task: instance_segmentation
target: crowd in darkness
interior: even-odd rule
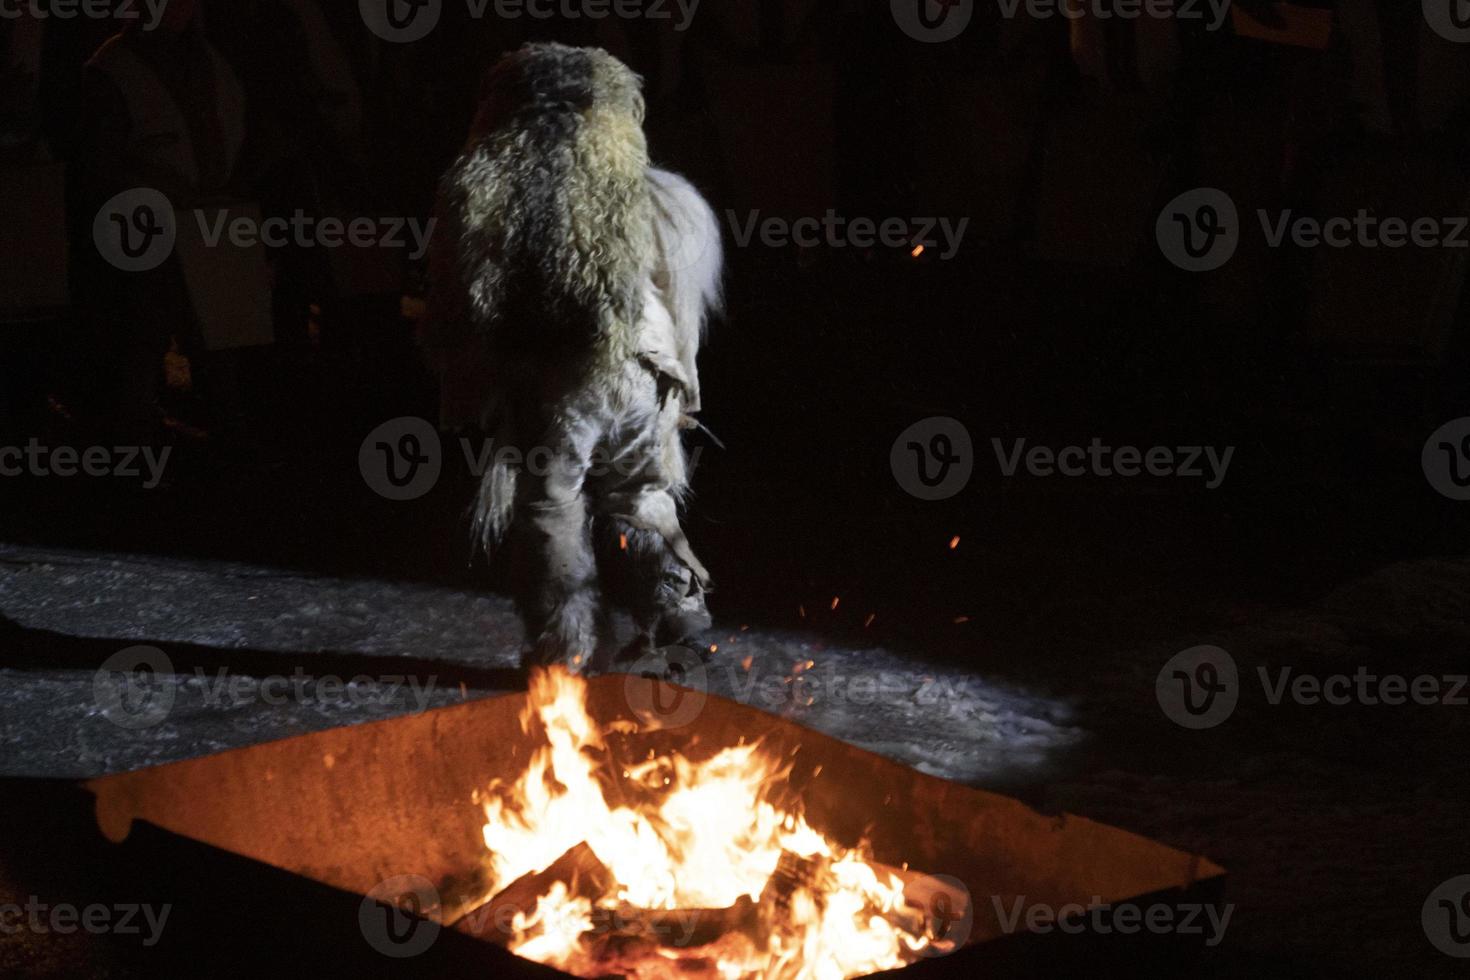
[[[6,331],[6,359],[28,367],[6,374],[6,413],[51,403],[138,443],[240,433],[261,393],[242,389],[241,353],[204,342],[197,293],[176,259],[146,274],[118,274],[92,247],[92,224],[102,202],[139,185],[164,190],[177,209],[252,204],[265,216],[329,215],[428,220],[438,178],[464,138],[485,67],[528,39],[606,46],[646,78],[654,158],[692,176],[718,206],[794,214],[963,215],[972,220],[969,244],[1069,266],[1155,271],[1132,232],[1150,228],[1159,203],[1137,188],[1224,186],[1241,201],[1312,206],[1322,176],[1364,146],[1390,145],[1396,160],[1463,159],[1466,107],[1458,62],[1444,61],[1413,6],[1344,1],[1324,50],[1260,43],[1196,24],[1011,18],[980,4],[968,35],[946,46],[909,42],[881,3],[747,0],[703,7],[683,31],[662,20],[471,16],[449,3],[439,28],[415,43],[389,43],[365,28],[358,4],[305,0],[171,0],[151,30],[141,20],[0,17],[0,165],[6,172],[9,223],[19,213],[29,228],[3,239],[10,252],[64,231],[71,247],[54,304],[27,264],[9,260],[0,320],[47,327]],[[411,335],[412,298],[424,295],[423,266],[403,253],[372,258],[285,246],[267,255],[268,309],[279,355],[335,349],[347,364],[401,362]],[[1273,317],[1308,321],[1321,304],[1301,293],[1314,279],[1278,256],[1244,255],[1226,303],[1199,279],[1169,293],[1181,315],[1265,324]],[[183,375],[205,411],[186,420],[170,407],[168,382]],[[930,323],[963,306],[959,291],[936,300]],[[173,144],[137,138],[142,129],[178,127]],[[1379,177],[1400,187],[1430,184],[1387,168]],[[1138,287],[1137,276],[1105,279],[1106,291]],[[1135,300],[1088,297],[1090,310]],[[1017,321],[1031,314],[997,308],[995,315]]]
[[[8,16],[0,20],[0,163],[7,174],[8,220],[19,210],[27,229],[5,238],[7,253],[63,234],[69,245],[65,267],[46,269],[57,281],[48,291],[13,256],[0,313],[7,323],[44,324],[37,357],[7,382],[6,413],[35,408],[42,393],[52,409],[93,419],[110,437],[144,444],[242,434],[254,392],[241,391],[241,353],[207,342],[200,290],[215,288],[226,269],[190,266],[174,255],[156,270],[119,271],[103,260],[93,242],[94,219],[114,196],[142,187],[163,192],[179,215],[201,208],[257,208],[261,217],[369,217],[380,222],[428,219],[438,176],[463,139],[485,66],[529,38],[606,43],[575,28],[487,17],[445,26],[417,44],[389,44],[365,28],[356,5],[299,0],[169,0],[156,23],[143,5],[118,4],[119,18]],[[405,332],[400,297],[422,294],[420,257],[398,252],[336,254],[293,244],[269,250],[259,301],[268,306],[278,350],[298,350],[336,343],[349,355],[383,358],[383,351],[363,353],[375,334]],[[170,379],[200,396],[203,413],[187,421],[169,406]],[[622,45],[638,32],[618,29]]]

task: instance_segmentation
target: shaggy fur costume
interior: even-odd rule
[[[495,464],[485,473],[475,509],[475,528],[487,550],[505,543],[515,564],[518,599],[533,661],[584,665],[606,652],[608,607],[619,604],[633,614],[643,642],[674,643],[709,625],[703,597],[709,579],[680,529],[677,506],[689,483],[681,435],[700,403],[696,358],[708,314],[718,306],[722,255],[717,221],[709,207],[686,180],[650,167],[642,126],[644,107],[639,77],[604,51],[538,43],[508,56],[490,72],[468,144],[442,181],[431,267],[433,286],[423,340],[446,385],[446,425],[472,411],[495,437]]]

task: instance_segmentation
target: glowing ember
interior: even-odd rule
[[[515,784],[495,784],[483,799],[492,897],[532,881],[534,901],[522,901],[508,924],[509,948],[517,954],[579,976],[770,978],[774,980],[839,980],[906,965],[924,953],[948,949],[925,935],[924,915],[904,902],[904,881],[894,870],[874,863],[866,847],[843,849],[811,827],[800,813],[773,800],[789,771],[755,744],[729,747],[699,764],[674,753],[618,768],[586,708],[586,681],[561,669],[536,672],[521,723],[528,735],[539,727],[546,740]]]

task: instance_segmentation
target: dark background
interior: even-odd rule
[[[728,304],[702,359],[706,424],[726,448],[704,439],[687,524],[716,581],[712,605],[719,627],[802,628],[831,643],[876,645],[1081,699],[1084,723],[1105,736],[1107,761],[1076,759],[1079,782],[1022,791],[1206,850],[1233,806],[1269,811],[1274,790],[1176,800],[1165,817],[1152,790],[1108,777],[1119,758],[1146,759],[1135,771],[1295,783],[1332,771],[1309,811],[1371,791],[1388,799],[1433,799],[1441,815],[1463,814],[1462,721],[1429,728],[1376,716],[1346,720],[1294,771],[1276,772],[1265,749],[1242,771],[1109,710],[1109,691],[1125,675],[1149,678],[1171,652],[1340,597],[1343,586],[1410,563],[1455,562],[1470,542],[1470,510],[1429,486],[1419,456],[1431,431],[1470,412],[1465,257],[1422,251],[1268,249],[1253,232],[1255,208],[1315,215],[1464,215],[1470,179],[1467,55],[1427,31],[1417,4],[1379,5],[1382,48],[1366,50],[1337,17],[1324,50],[1173,24],[1071,37],[1064,20],[1003,19],[985,3],[960,39],[925,45],[897,30],[886,3],[705,0],[689,31],[675,36],[666,24],[472,21],[450,2],[440,29],[414,45],[375,42],[347,2],[326,11],[360,75],[367,121],[360,147],[317,146],[311,77],[291,55],[302,43],[269,1],[206,5],[209,34],[246,80],[264,198],[290,201],[302,172],[360,182],[379,214],[429,216],[435,182],[464,139],[482,70],[525,39],[605,44],[647,78],[654,160],[691,176],[721,215],[971,218],[963,247],[952,260],[891,249],[738,247],[728,234]],[[345,298],[280,264],[276,344],[232,357],[243,414],[226,419],[208,383],[167,395],[169,413],[209,437],[179,441],[167,487],[145,492],[122,481],[0,479],[0,539],[17,543],[221,558],[316,572],[503,588],[467,543],[471,477],[453,464],[431,495],[407,505],[378,498],[357,472],[358,446],[372,428],[398,416],[436,417],[436,394],[397,294]],[[109,418],[88,404],[98,376],[93,336],[72,312],[23,310],[0,322],[0,443],[109,444]],[[1194,480],[1002,477],[990,441],[1084,446],[1095,436],[1112,445],[1236,447],[1226,483],[1212,492]],[[1464,669],[1463,614],[1470,578],[1458,575],[1438,592],[1416,579],[1357,609],[1370,664]],[[1153,240],[1159,210],[1180,192],[1203,186],[1227,190],[1247,219],[1246,241],[1224,270],[1194,275],[1171,266]],[[975,478],[958,497],[932,504],[909,497],[889,473],[889,450],[901,430],[931,415],[961,419],[976,442]],[[48,34],[38,131],[62,160],[77,148],[81,63],[112,26],[70,21]],[[1346,873],[1364,839],[1420,847],[1414,823],[1369,814],[1338,828],[1319,864]],[[1428,863],[1381,886],[1407,904],[1356,897],[1349,935],[1386,908],[1416,919],[1418,895],[1463,867]],[[1427,631],[1409,623],[1407,609],[1432,595],[1442,625]],[[1255,732],[1273,746],[1298,738],[1294,715]],[[403,296],[423,296],[423,268],[403,264]],[[1292,909],[1290,875],[1279,876],[1269,909]],[[1276,827],[1280,849],[1321,831]],[[1438,855],[1465,855],[1434,820]]]
[[[719,577],[718,607],[726,617],[789,623],[840,594],[850,621],[923,632],[963,615],[1033,635],[1074,617],[1103,615],[1118,592],[1159,583],[1211,592],[1222,583],[1286,598],[1395,557],[1459,553],[1464,510],[1430,492],[1417,463],[1424,438],[1466,406],[1465,310],[1456,297],[1464,268],[1439,256],[1265,248],[1256,233],[1218,274],[1185,274],[1161,257],[1151,229],[1162,205],[1197,185],[1224,188],[1247,216],[1258,207],[1326,217],[1367,207],[1387,216],[1463,213],[1466,156],[1462,61],[1417,80],[1419,48],[1438,43],[1412,12],[1384,14],[1390,131],[1368,131],[1341,29],[1325,52],[1205,31],[1185,22],[1167,44],[1152,33],[1106,39],[1119,68],[1103,79],[1082,74],[1069,51],[1066,21],[1004,20],[984,3],[961,38],[934,45],[898,32],[886,6],[753,3],[710,5],[683,35],[664,24],[470,20],[451,2],[439,30],[414,45],[373,44],[350,9],[328,10],[361,71],[367,122],[361,148],[310,145],[312,78],[290,59],[291,25],[265,2],[206,10],[211,35],[248,81],[253,139],[278,166],[261,184],[266,197],[303,167],[329,181],[366,168],[378,214],[428,216],[435,182],[464,137],[482,69],[526,37],[608,44],[650,80],[650,138],[657,162],[690,174],[724,216],[940,217],[971,219],[961,251],[950,261],[890,249],[737,247],[729,238],[729,310],[705,352],[706,424],[729,448],[703,444],[690,531]],[[469,486],[447,482],[417,505],[380,502],[356,478],[356,446],[374,426],[402,414],[435,418],[435,396],[395,296],[342,298],[290,279],[278,284],[278,344],[239,355],[245,431],[212,431],[209,394],[182,398],[175,414],[219,438],[178,449],[172,490],[148,497],[85,481],[2,486],[11,538],[191,552],[379,574],[474,580],[460,526]],[[107,431],[107,418],[87,418],[86,331],[59,317],[5,327],[6,429],[17,437]],[[1191,480],[1001,479],[990,442],[1085,446],[1095,436],[1112,445],[1237,447],[1227,482],[1214,492]],[[911,500],[888,475],[888,447],[908,424],[940,414],[967,424],[980,457],[969,489],[941,504]],[[48,35],[42,125],[56,156],[72,147],[80,61],[110,25],[70,21]],[[1174,75],[1126,66],[1163,60],[1177,46]],[[405,294],[422,296],[422,269],[408,267]],[[971,641],[947,630],[938,657]]]

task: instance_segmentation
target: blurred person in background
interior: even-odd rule
[[[97,412],[118,435],[143,444],[171,437],[202,441],[206,433],[166,415],[159,396],[164,358],[173,345],[187,352],[204,377],[216,419],[229,430],[242,430],[244,414],[234,365],[229,355],[204,356],[188,282],[176,252],[150,272],[120,272],[101,259],[92,241],[92,221],[102,206],[120,192],[147,187],[164,193],[181,219],[190,208],[237,199],[249,191],[263,163],[249,158],[246,91],[237,72],[205,36],[200,0],[171,0],[153,30],[136,20],[103,44],[85,66],[72,191],[77,281],[87,287],[80,298],[95,356],[89,372],[96,380]]]

